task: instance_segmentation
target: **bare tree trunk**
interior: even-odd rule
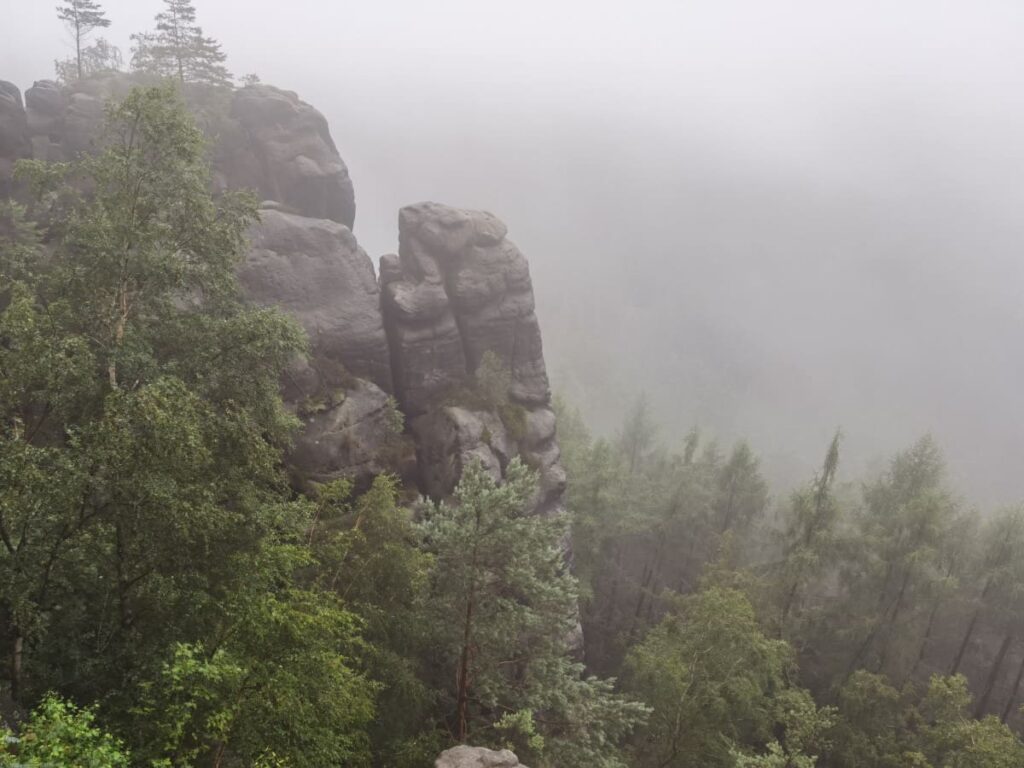
[[[76,21],[75,27],[76,47],[76,56],[78,81],[83,78],[82,58],[81,47],[81,25]]]
[[[913,678],[925,656],[931,637],[940,603],[936,600],[931,611],[925,633],[919,648],[919,652],[907,678],[908,680]]]
[[[460,742],[464,742],[468,733],[468,710],[469,672],[472,637],[472,627],[475,596],[472,590],[467,603],[464,626],[463,639],[457,683],[457,737]]]
[[[973,614],[958,650],[950,670],[950,674],[956,674],[959,669],[975,629],[982,610],[985,604],[985,600],[989,593],[993,584],[991,576],[986,582],[979,599],[979,604]]]
[[[469,590],[467,598],[463,632],[463,639],[457,678],[457,708],[456,719],[457,737],[460,742],[465,742],[468,732],[468,703],[470,684],[470,667],[473,637],[472,635],[476,595],[476,572],[478,565],[479,541],[475,539],[470,564],[471,571]],[[481,522],[479,510],[476,515],[474,531],[478,536]]]
[[[906,591],[911,579],[911,573],[908,569],[900,588],[894,609],[886,625],[886,631],[884,637],[884,643],[879,654],[878,671],[883,673],[891,646],[892,635],[898,618],[903,606]]]
[[[10,662],[11,693],[13,701],[19,706],[21,702],[22,684],[23,644],[24,639],[19,629],[15,629],[15,636],[12,646]]]
[[[1022,657],[1010,696],[1007,700],[1001,715],[1001,720],[1004,724],[1007,720],[1017,699],[1021,682],[1024,677],[1024,653]]]
[[[988,706],[992,691],[998,678],[1000,670],[1006,654],[1014,638],[1013,634],[1008,632],[1005,636],[995,659],[990,670],[984,691],[976,706],[974,713],[975,718],[980,718],[985,712]]]

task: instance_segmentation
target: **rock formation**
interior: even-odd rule
[[[347,226],[328,219],[310,218],[277,210],[273,203],[262,206],[259,225],[251,233],[251,249],[240,271],[240,280],[248,295],[257,303],[280,306],[298,319],[309,336],[313,362],[328,361],[340,363],[349,374],[370,380],[386,391],[392,389],[390,359],[380,309],[379,290],[372,263]],[[341,380],[327,371],[320,371],[328,386],[340,386]],[[320,382],[307,382],[315,388]]]
[[[409,418],[418,449],[422,485],[429,494],[443,497],[452,491],[467,461],[478,460],[498,478],[513,456],[519,455],[539,472],[542,484],[535,508],[544,513],[560,506],[566,482],[555,437],[555,424],[527,260],[507,237],[505,224],[488,212],[460,210],[432,202],[405,207],[399,214],[399,254],[382,257],[380,269],[385,326],[389,339],[396,396]],[[473,379],[488,353],[508,372],[508,381],[490,402],[472,402],[473,398],[460,397],[460,390]]]
[[[20,159],[32,157],[32,148],[29,136],[27,117],[20,91],[13,83],[0,81],[0,196],[7,197],[12,193],[12,173],[14,164]]]
[[[479,747],[460,745],[442,752],[435,762],[435,768],[524,768],[515,754],[508,750],[497,751]]]
[[[559,508],[565,489],[528,263],[506,234],[506,226],[492,214],[424,203],[403,208],[399,216],[399,254],[381,258],[380,280],[352,232],[355,210],[353,187],[323,115],[291,92],[257,84],[228,93],[189,89],[185,95],[200,125],[211,137],[215,188],[253,188],[264,201],[251,235],[252,247],[239,271],[241,284],[252,302],[282,307],[302,324],[310,338],[311,357],[292,366],[283,387],[286,400],[305,423],[289,459],[298,483],[347,477],[363,478],[390,469],[416,480],[422,491],[438,498],[450,494],[467,462],[477,459],[498,478],[516,454],[538,470],[542,483],[534,506],[541,513]],[[18,158],[64,161],[98,146],[106,101],[125,95],[138,79],[121,74],[87,79],[68,88],[44,79],[26,90],[24,105],[17,87],[0,81],[0,195],[12,192],[11,171]],[[508,376],[489,399],[480,399],[474,378],[488,354]],[[401,420],[392,393],[405,416],[406,436],[399,435]]]
[[[264,85],[253,85],[235,91],[216,151],[215,165],[227,187],[255,189],[262,199],[276,200],[287,208],[308,217],[333,220],[352,229],[355,216],[354,192],[347,168],[338,153],[323,115],[291,92]]]

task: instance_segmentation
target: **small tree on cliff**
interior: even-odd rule
[[[225,65],[226,57],[219,44],[214,39],[204,36],[202,28],[196,23],[196,10],[191,0],[164,0],[165,10],[155,16],[156,28],[155,32],[132,35],[134,44],[132,63],[133,69],[185,82],[225,87],[231,85],[231,76]]]
[[[77,75],[80,80],[83,76],[83,45],[90,33],[96,29],[109,27],[111,23],[99,3],[94,0],[66,0],[56,9],[58,18],[66,24],[74,39],[76,55]]]
[[[612,693],[610,683],[582,676],[582,665],[572,659],[571,639],[577,627],[577,584],[566,565],[562,548],[567,524],[563,516],[540,517],[526,511],[535,487],[535,476],[516,458],[508,466],[504,483],[498,484],[477,461],[466,468],[452,502],[435,506],[421,527],[428,550],[436,557],[430,604],[432,626],[437,628],[439,685],[447,689],[442,699],[454,738],[505,744],[508,739],[538,765],[622,765],[613,745],[643,719],[645,707]]]

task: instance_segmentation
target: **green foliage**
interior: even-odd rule
[[[795,753],[787,753],[778,742],[773,741],[768,744],[767,753],[755,755],[747,755],[733,748],[730,753],[735,762],[736,768],[814,768],[817,764],[816,757]]]
[[[401,411],[396,400],[393,396],[389,396],[386,401],[384,422],[388,431],[391,436],[399,436],[404,432],[405,424],[405,419],[404,415]]]
[[[311,768],[327,764],[360,765],[369,761],[366,730],[373,717],[375,686],[353,667],[353,658],[362,648],[356,619],[325,592],[287,588],[271,592],[235,596],[218,634],[224,638],[214,650],[202,644],[178,644],[156,680],[145,687],[139,728],[147,733],[146,746],[170,765],[201,765],[226,754],[247,766],[272,756],[293,768]],[[278,577],[285,578],[294,564],[284,561],[287,570]]]
[[[57,7],[57,16],[65,25],[70,33],[75,45],[76,56],[73,63],[78,80],[87,74],[84,66],[83,55],[84,51],[83,46],[89,36],[95,29],[109,27],[112,23],[107,17],[100,4],[92,0],[63,0],[61,5]],[[106,44],[94,50],[105,53],[110,47]]]
[[[778,728],[785,728],[788,739],[785,745],[796,753],[814,745],[830,714],[820,713],[806,695],[787,689],[793,662],[792,650],[783,641],[768,639],[760,629],[748,599],[738,591],[714,587],[681,600],[678,611],[669,615],[631,651],[627,663],[629,685],[655,710],[638,740],[638,755],[642,765],[680,766],[732,766],[736,759],[735,749],[768,743]]]
[[[1020,765],[1024,759],[1024,746],[1018,736],[992,715],[977,721],[969,716],[970,696],[965,678],[959,675],[947,677],[933,676],[923,697],[917,698],[912,690],[897,691],[881,676],[857,671],[840,692],[839,709],[841,718],[834,729],[835,746],[830,765],[875,767],[910,766],[941,768],[1000,768]]]
[[[421,527],[426,546],[435,559],[426,617],[435,634],[432,639],[443,710],[457,739],[500,744],[498,724],[506,731],[513,725],[506,714],[533,711],[536,730],[526,741],[539,751],[532,755],[537,765],[621,765],[615,743],[643,718],[644,708],[612,692],[609,684],[583,676],[582,665],[572,660],[570,642],[576,628],[576,583],[565,565],[562,547],[567,524],[563,516],[541,517],[523,513],[534,489],[535,478],[517,459],[508,466],[505,483],[498,485],[477,462],[465,470],[452,502],[432,507]]]
[[[20,225],[3,249],[5,271],[16,277],[0,317],[0,553],[2,630],[0,640],[13,660],[10,684],[15,700],[30,701],[50,687],[102,704],[101,717],[131,740],[137,755],[158,765],[286,763],[292,767],[367,763],[375,686],[363,670],[362,621],[344,607],[337,593],[299,577],[317,564],[306,545],[311,506],[291,499],[281,469],[281,455],[295,423],[280,403],[278,379],[305,342],[296,324],[273,311],[246,307],[239,299],[234,273],[255,208],[248,195],[211,196],[201,137],[170,89],[137,90],[111,109],[103,151],[57,170],[33,163],[20,168],[34,183],[51,224],[52,256],[33,260],[34,241]]]
[[[322,487],[318,497],[317,524],[311,534],[310,544],[317,559],[318,584],[343,600],[346,607],[362,619],[365,642],[362,659],[372,678],[383,685],[377,699],[377,723],[370,731],[375,752],[380,760],[397,761],[433,726],[432,717],[435,694],[424,683],[420,660],[426,652],[423,623],[424,601],[431,558],[417,547],[418,539],[409,510],[399,505],[397,479],[382,474],[354,504],[349,502],[350,485],[342,480]]]
[[[231,87],[231,76],[225,65],[226,57],[219,44],[213,39],[205,36],[202,29],[196,22],[196,10],[191,0],[164,0],[165,9],[155,17],[156,27],[154,32],[132,35],[133,44],[132,70],[163,77],[175,79],[182,83],[190,83],[218,87]]]
[[[90,45],[83,47],[77,57],[54,61],[55,74],[58,81],[62,84],[70,84],[80,79],[122,71],[123,67],[123,59],[120,49],[103,38],[98,38]]]
[[[77,768],[127,768],[131,765],[130,756],[119,741],[97,725],[94,712],[89,709],[81,709],[52,694],[47,694],[26,721],[22,723],[16,735],[6,730],[0,730],[3,745],[0,749],[0,765],[12,768],[49,768],[53,766],[73,766]]]

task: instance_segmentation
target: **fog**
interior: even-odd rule
[[[959,489],[983,505],[1024,499],[1024,404],[1019,383],[1023,380],[1024,192],[1024,6],[1018,2],[653,2],[333,1],[197,0],[200,24],[223,43],[232,71],[296,91],[325,114],[355,183],[358,209],[354,233],[373,258],[397,248],[397,208],[423,198],[494,211],[530,260],[554,388],[580,406],[596,429],[610,432],[634,396],[646,390],[670,444],[695,424],[726,442],[744,435],[761,455],[779,490],[810,475],[836,426],[844,427],[844,475],[853,477],[929,430],[942,442]],[[4,0],[0,38],[0,76],[23,87],[52,74],[54,57],[67,55],[51,3]],[[113,25],[106,35],[129,56],[128,34],[150,28],[157,0],[105,0]]]

